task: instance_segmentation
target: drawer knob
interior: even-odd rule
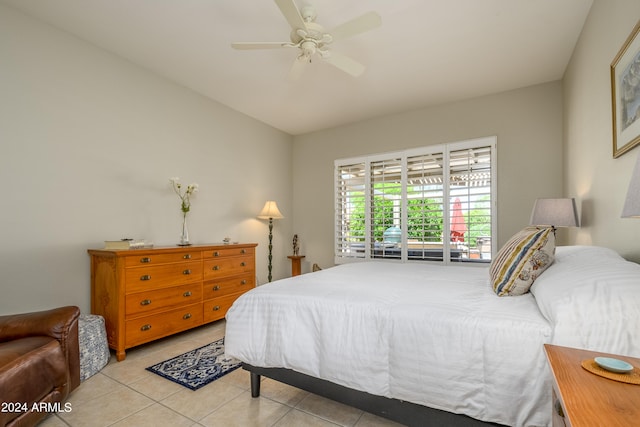
[[[216,266],[214,266],[213,265],[212,270],[220,270],[220,268],[217,264]]]
[[[247,253],[246,252],[246,250],[245,249],[241,249],[240,253],[243,254]]]
[[[187,269],[183,271],[184,276],[185,275],[189,275],[191,274],[191,270],[189,269]]]
[[[149,275],[144,275],[140,277],[140,280],[143,281],[147,281],[151,280],[151,276]]]
[[[183,259],[190,259],[192,258],[191,254],[185,254],[184,256],[183,254]]]
[[[146,324],[144,325],[139,329],[142,331],[147,331],[151,329],[151,325],[150,324]]]
[[[192,296],[192,292],[191,291],[187,291],[183,293],[183,295],[184,297],[188,297]]]
[[[220,306],[217,305],[212,308],[213,311],[217,311],[220,310]]]
[[[144,257],[140,259],[140,262],[143,263],[149,263],[151,262],[151,258],[148,257]]]
[[[243,285],[247,284],[247,280],[246,279],[242,279],[240,284]]]
[[[246,264],[245,262],[241,262],[240,264],[243,268],[244,266],[245,268]]]
[[[183,315],[183,319],[186,320],[191,318],[193,316],[189,313],[185,313],[187,314]]]
[[[220,256],[220,255],[219,251],[214,251],[213,256],[216,257]]]
[[[149,305],[151,304],[151,300],[149,299],[145,299],[140,302],[140,305],[144,306]]]
[[[213,285],[213,291],[217,291],[220,290],[220,286],[219,285],[215,285],[214,287]]]

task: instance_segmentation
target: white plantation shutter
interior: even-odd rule
[[[450,144],[431,146],[399,152],[349,159],[335,160],[335,257],[337,263],[373,258],[398,259],[405,261],[425,261],[483,263],[490,262],[495,237],[496,149],[496,137],[490,137]]]
[[[490,145],[452,151],[449,157],[450,179],[450,198],[462,200],[461,206],[467,230],[462,246],[475,247],[478,252],[470,252],[470,256],[477,253],[480,258],[486,259],[490,257],[492,240],[491,235],[492,216],[491,165],[492,156]],[[482,239],[479,244],[477,239]]]
[[[407,235],[407,258],[411,260],[442,260],[442,248],[440,244],[442,237],[444,189],[444,171],[442,167],[444,160],[444,153],[440,152],[412,156],[407,159],[407,173],[406,192],[407,214],[411,220],[408,226]]]
[[[365,162],[358,163],[337,165],[335,169],[335,190],[336,200],[335,213],[335,228],[336,256],[342,259],[353,258],[365,258],[366,236],[365,237],[366,223],[367,198],[365,191],[365,183],[366,177]]]
[[[397,245],[402,224],[401,220],[402,182],[402,158],[396,158],[370,162],[370,177],[369,198],[371,205],[369,213],[371,220],[371,229],[369,233],[371,238],[370,246],[373,257],[380,258],[400,258],[400,252]]]

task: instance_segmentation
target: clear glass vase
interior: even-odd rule
[[[180,241],[178,245],[181,246],[187,246],[191,245],[190,241],[189,240],[189,236],[187,224],[187,216],[186,211],[183,215],[182,232],[181,231]]]

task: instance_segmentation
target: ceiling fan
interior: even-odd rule
[[[375,12],[370,12],[337,26],[326,33],[323,27],[315,22],[316,13],[312,6],[305,6],[299,9],[293,0],[275,0],[275,2],[291,27],[290,42],[236,42],[231,44],[233,48],[243,50],[285,48],[299,48],[299,53],[294,61],[290,71],[290,78],[295,79],[299,78],[306,65],[312,62],[312,58],[319,58],[341,70],[355,77],[361,75],[365,68],[362,64],[344,55],[329,50],[328,45],[335,41],[359,34],[373,29],[381,25],[381,16]]]

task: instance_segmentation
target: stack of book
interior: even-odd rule
[[[114,249],[119,250],[148,248],[153,247],[153,243],[148,243],[143,239],[120,239],[122,240],[109,241],[105,241],[104,249]]]

